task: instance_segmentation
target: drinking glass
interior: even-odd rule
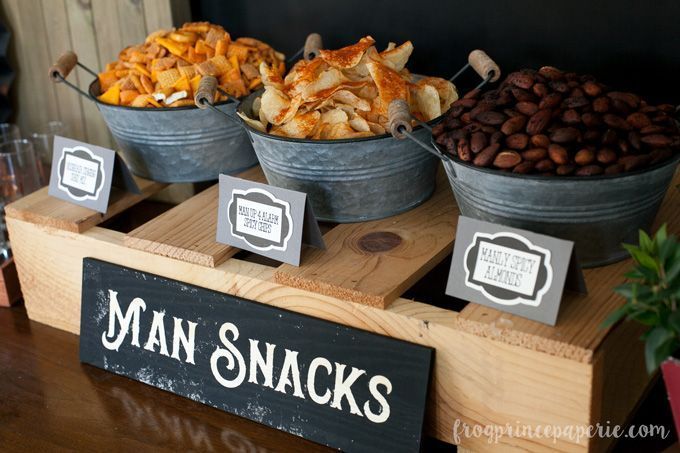
[[[40,177],[42,185],[47,185],[49,182],[51,167],[53,144],[55,135],[66,136],[68,132],[66,126],[60,121],[49,121],[44,130],[31,134],[31,141],[35,150]]]
[[[0,250],[0,256],[8,257],[9,253],[9,245],[5,223],[4,209],[5,205],[33,192],[41,187],[39,173],[34,150],[30,141],[24,139],[8,141],[0,145],[0,227],[1,231]]]
[[[19,128],[16,124],[10,123],[0,123],[0,143],[21,139],[21,133]]]

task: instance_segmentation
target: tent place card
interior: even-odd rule
[[[51,174],[48,192],[51,196],[103,213],[107,211],[109,198],[112,185],[132,193],[141,193],[127,167],[120,157],[112,150],[62,137],[56,135],[54,142]]]
[[[575,256],[573,242],[460,216],[446,294],[552,325],[556,323],[565,282],[570,289],[585,293],[585,285],[581,271]]]
[[[86,257],[83,262],[80,356],[81,361],[204,404],[343,451],[364,452],[418,452],[420,447],[427,396],[434,351],[430,348],[353,328]]]
[[[227,244],[287,263],[299,266],[303,243],[319,248],[326,249],[315,217],[304,193],[288,190],[220,174],[219,185],[219,196],[217,242]]]

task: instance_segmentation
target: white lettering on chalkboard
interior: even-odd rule
[[[231,322],[225,322],[220,326],[218,336],[221,344],[216,347],[210,358],[210,368],[216,381],[225,388],[237,388],[246,382],[302,399],[308,395],[316,404],[329,406],[340,411],[348,410],[350,414],[365,418],[374,423],[384,423],[390,418],[390,407],[387,397],[392,391],[392,382],[386,377],[381,375],[367,376],[366,370],[331,361],[323,357],[316,357],[308,364],[304,387],[299,362],[299,351],[283,348],[283,358],[281,367],[275,367],[277,345],[266,343],[266,353],[264,357],[259,347],[259,340],[248,338],[250,356],[248,363],[236,344],[240,336],[239,328]],[[109,290],[109,308],[108,329],[102,333],[102,343],[107,349],[117,351],[131,332],[130,346],[140,348],[140,325],[142,313],[146,311],[146,304],[142,298],[133,298],[123,314],[116,291]],[[174,317],[172,351],[169,356],[165,324],[165,312],[154,310],[143,349],[179,360],[181,348],[185,351],[187,363],[194,364],[194,353],[197,322],[188,321],[188,330],[184,331],[182,318]],[[353,390],[359,386],[367,386],[371,397],[361,405],[357,403]],[[321,367],[331,379],[330,387],[319,388],[316,378],[322,372]],[[264,377],[261,385],[258,380],[258,372]],[[377,403],[379,410],[374,412]],[[273,375],[276,368],[278,375]]]
[[[107,331],[102,333],[102,344],[106,349],[118,351],[130,331],[132,332],[131,345],[140,348],[140,316],[146,309],[146,304],[142,298],[134,298],[128,306],[124,315],[118,301],[117,292],[109,289],[109,319]],[[180,361],[180,348],[184,349],[186,356],[186,363],[194,364],[195,334],[197,323],[188,321],[189,333],[185,333],[182,326],[183,319],[173,317],[174,321],[172,357]],[[159,354],[169,356],[167,346],[164,319],[165,312],[153,311],[152,322],[144,349],[155,353],[156,345],[160,347]],[[120,327],[116,333],[116,326]]]
[[[226,322],[220,327],[219,336],[223,347],[217,347],[210,358],[211,371],[219,384],[227,388],[236,388],[245,382],[246,371],[250,372],[247,382],[257,384],[257,369],[263,372],[266,383],[273,372],[273,359],[275,355],[276,345],[271,345],[271,357],[268,344],[266,361],[257,347],[258,341],[249,338],[251,356],[248,369],[244,357],[234,343],[239,339],[239,329],[232,323]],[[307,369],[306,392],[315,403],[325,405],[330,403],[330,407],[340,410],[346,410],[342,403],[346,399],[351,414],[363,417],[360,407],[357,403],[353,391],[353,385],[367,385],[356,382],[366,375],[366,371],[351,366],[351,372],[346,373],[347,365],[335,362],[335,368],[327,358],[315,357]],[[306,399],[301,382],[300,367],[298,361],[299,352],[284,348],[285,354],[274,391]],[[370,378],[368,384],[370,394],[380,407],[380,412],[374,413],[371,409],[371,401],[366,401],[363,405],[368,420],[375,423],[383,423],[389,419],[390,407],[386,397],[392,392],[392,382],[385,376],[377,375]],[[326,388],[322,395],[317,392],[316,383],[317,371],[321,367],[325,368],[329,376],[335,373],[333,390]],[[384,388],[384,393],[380,392],[379,387]],[[231,334],[231,340],[227,337],[227,333]]]
[[[126,311],[124,316],[117,298],[117,292],[109,289],[109,317],[108,330],[102,334],[102,343],[104,347],[110,350],[118,351],[129,331],[132,327],[132,338],[131,343],[133,346],[140,347],[139,340],[139,324],[140,312],[146,310],[146,303],[140,298],[133,299]],[[116,320],[120,328],[116,337]],[[115,340],[110,341],[106,338],[115,338]]]

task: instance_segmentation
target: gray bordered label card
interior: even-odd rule
[[[556,324],[560,304],[565,286],[585,294],[585,285],[582,274],[574,253],[573,242],[460,216],[446,294],[552,325]]]
[[[307,201],[306,194],[220,174],[219,183],[219,194],[217,242],[227,244],[294,265],[299,266],[303,243],[325,250],[322,236],[310,205]]]
[[[108,203],[112,185],[133,193],[141,193],[127,167],[117,154],[112,150],[55,135],[53,149],[52,166],[48,194],[54,197],[103,213],[107,211]]]

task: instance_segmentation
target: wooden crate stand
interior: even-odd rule
[[[651,379],[645,372],[639,326],[627,322],[605,330],[599,327],[607,315],[624,301],[611,291],[620,281],[630,261],[585,271],[589,295],[565,294],[557,326],[552,327],[471,303],[459,312],[400,296],[451,253],[459,213],[444,174],[440,172],[437,191],[429,201],[408,213],[378,221],[333,226],[324,235],[328,251],[305,250],[301,268],[233,257],[239,250],[215,243],[217,189],[210,188],[127,234],[94,225],[104,219],[49,197],[43,189],[7,207],[7,220],[29,318],[74,333],[79,333],[82,258],[92,257],[323,319],[433,347],[436,351],[425,432],[453,444],[456,421],[474,425],[586,426],[600,423],[624,424],[649,385]],[[511,451],[604,451],[614,439],[510,437],[504,435],[496,446],[484,437],[460,437],[460,447],[476,451],[496,450],[500,445]],[[659,216],[675,234],[680,230],[678,190],[670,189]],[[258,167],[240,177],[264,180]],[[111,217],[139,199],[118,203]],[[149,183],[145,195],[163,187]]]

